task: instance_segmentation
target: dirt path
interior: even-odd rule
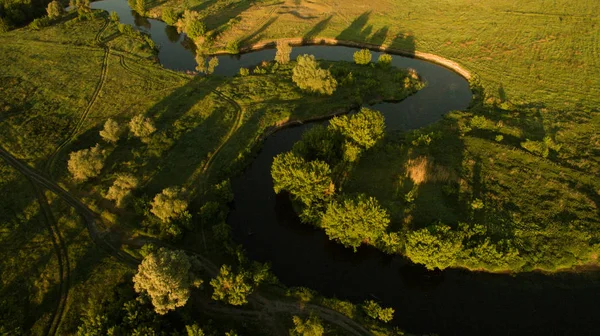
[[[65,245],[56,221],[48,204],[48,201],[44,192],[33,180],[29,179],[34,188],[42,214],[50,235],[52,243],[56,253],[58,262],[59,284],[59,299],[57,300],[55,309],[51,317],[51,321],[45,331],[45,335],[56,335],[63,318],[70,288],[70,267],[68,255],[68,251]]]

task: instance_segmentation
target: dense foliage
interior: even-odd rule
[[[353,58],[356,64],[363,65],[369,64],[371,62],[372,56],[370,50],[366,49],[356,51],[353,55]]]
[[[321,94],[330,95],[336,90],[337,82],[331,74],[329,70],[321,69],[312,55],[299,55],[297,59],[297,63],[293,70],[292,80],[298,85],[298,87],[309,92],[316,92]]]
[[[292,48],[290,44],[284,41],[278,41],[276,44],[276,51],[275,60],[280,64],[285,64],[289,63],[290,59],[290,55],[292,51]]]
[[[250,284],[246,273],[242,272],[234,273],[229,265],[223,265],[220,270],[218,276],[210,281],[210,285],[214,288],[212,299],[216,300],[220,300],[232,305],[242,305],[247,303],[247,297],[252,293],[253,289],[252,285]]]
[[[88,180],[90,178],[98,176],[104,166],[104,160],[105,152],[98,143],[93,147],[88,149],[84,149],[71,153],[68,162],[68,168],[73,177],[76,181],[81,182]]]
[[[137,274],[133,277],[134,287],[137,293],[147,293],[150,297],[155,310],[159,314],[165,314],[170,311],[185,305],[190,295],[190,289],[191,285],[190,276],[190,271],[191,265],[186,254],[182,251],[172,251],[162,248],[147,255],[139,266]]]

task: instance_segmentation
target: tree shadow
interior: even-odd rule
[[[416,48],[414,35],[406,33],[402,34],[403,33],[398,33],[393,39],[389,46],[390,48],[402,50],[404,52],[409,56],[413,57],[415,54]]]
[[[268,20],[268,21],[264,23],[261,27],[251,34],[247,36],[240,41],[240,45],[245,45],[250,44],[258,41],[256,40],[260,38],[260,34],[262,33],[271,25],[277,20],[277,17],[273,17]]]
[[[335,39],[342,40],[356,40],[365,41],[373,28],[370,26],[365,28],[366,25],[372,12],[370,10],[363,13],[352,21],[350,25],[339,34]]]
[[[308,40],[312,39],[316,37],[325,29],[331,20],[333,16],[331,15],[317,23],[313,28],[306,33],[303,37],[304,40]]]

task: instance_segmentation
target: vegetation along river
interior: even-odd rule
[[[448,270],[441,272],[429,272],[399,256],[388,256],[372,248],[360,248],[357,253],[329,240],[323,231],[300,223],[287,196],[274,194],[270,170],[273,157],[282,152],[288,151],[310,124],[281,130],[266,139],[259,154],[241,175],[233,179],[235,203],[227,221],[233,227],[234,239],[243,245],[252,259],[271,263],[273,271],[282,282],[289,286],[305,286],[316,290],[325,295],[358,302],[373,298],[396,310],[394,323],[409,332],[416,333],[508,335],[525,334],[599,334],[600,328],[596,321],[600,303],[597,273],[561,273],[553,275],[530,273],[515,275]],[[387,131],[416,129],[438,121],[446,112],[467,108],[472,96],[467,81],[456,73],[437,65],[423,61],[394,55],[393,66],[414,68],[427,81],[427,86],[416,94],[399,103],[384,103],[371,106],[385,115]],[[121,20],[151,34],[154,41],[160,45],[159,60],[164,67],[176,70],[193,70],[196,65],[193,53],[184,47],[184,37],[161,21],[136,17],[124,0],[109,0],[93,3],[92,7],[117,12]],[[229,76],[237,74],[240,67],[251,67],[265,60],[273,60],[275,50],[262,50],[238,56],[220,56],[215,74]],[[306,46],[293,48],[292,59],[301,54],[312,54],[321,59],[351,61],[355,48],[335,46]]]

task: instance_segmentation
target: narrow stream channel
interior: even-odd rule
[[[399,256],[388,256],[372,248],[362,248],[356,253],[328,240],[323,231],[301,224],[286,197],[274,195],[270,173],[270,167],[274,156],[290,149],[310,124],[278,131],[266,140],[258,156],[244,172],[233,180],[235,203],[228,220],[234,231],[234,239],[243,244],[250,258],[271,263],[274,272],[287,286],[305,286],[316,290],[325,295],[358,302],[375,298],[385,306],[392,306],[396,311],[393,323],[410,333],[437,333],[441,335],[509,335],[548,334],[596,335],[600,333],[600,325],[597,321],[600,305],[599,274],[565,274],[548,275],[529,273],[515,275],[491,274],[458,270],[448,270],[441,272],[429,272]],[[372,107],[384,113],[388,130],[408,130],[422,127],[437,121],[448,111],[466,109],[472,96],[466,80],[446,68],[427,62],[394,55],[394,66],[415,68],[427,82],[427,87],[416,94],[397,104],[379,104]],[[136,17],[124,0],[108,0],[93,3],[91,7],[117,12],[123,23],[132,24],[149,33],[160,47],[159,60],[164,67],[176,70],[194,70],[195,64],[193,53],[184,47],[182,36],[161,21]],[[238,73],[240,67],[249,67],[274,58],[275,50],[263,50],[239,56],[220,56],[216,74],[230,76]],[[321,59],[351,61],[354,48],[325,46],[294,47],[292,57],[301,54],[312,54]]]

